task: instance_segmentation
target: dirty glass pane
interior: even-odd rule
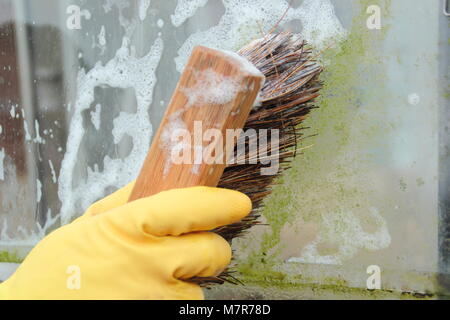
[[[186,60],[194,46],[199,44],[221,49],[236,50],[278,25],[278,29],[289,29],[307,39],[314,47],[325,68],[323,89],[316,108],[305,124],[307,137],[299,146],[298,156],[267,199],[261,220],[268,225],[257,226],[245,237],[234,242],[239,276],[249,284],[245,287],[222,286],[209,292],[210,297],[284,297],[299,298],[348,296],[364,297],[435,294],[449,273],[448,234],[449,165],[448,150],[448,19],[443,13],[441,0],[296,0],[221,0],[136,1],[126,0],[0,0],[0,262],[19,262],[45,234],[79,216],[91,203],[122,186],[136,177]],[[374,270],[382,270],[382,291],[367,292],[367,279]]]

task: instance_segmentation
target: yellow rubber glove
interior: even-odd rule
[[[198,285],[184,281],[185,279],[218,275],[229,264],[231,257],[231,248],[223,238],[214,233],[206,231],[238,221],[251,211],[251,201],[247,196],[235,191],[217,188],[199,187],[169,190],[150,197],[126,203],[132,188],[131,184],[122,189],[92,205],[83,216],[71,223],[52,232],[39,242],[12,276],[5,282],[0,285],[0,298],[7,299],[203,299],[203,292]]]

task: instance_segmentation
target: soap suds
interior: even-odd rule
[[[151,3],[151,0],[139,0],[139,17],[141,21],[145,20],[145,19],[147,15],[147,11]]]
[[[90,116],[91,114],[91,121],[97,131],[100,129],[101,117],[101,105],[99,104],[98,103],[95,107],[94,111],[91,111]]]
[[[41,137],[40,133],[40,129],[39,122],[36,118],[35,123],[35,137],[33,141],[36,143],[43,144],[45,144],[45,140]]]
[[[311,44],[319,48],[323,48],[329,41],[338,42],[346,36],[347,32],[342,25],[336,15],[333,4],[328,0],[304,0],[301,6],[291,12],[288,11],[288,15],[291,15],[291,19],[299,19],[302,23],[303,28],[300,34],[305,39]]]
[[[365,231],[361,225],[360,219],[351,212],[337,212],[326,216],[321,225],[321,233],[331,235],[334,244],[339,244],[337,251],[331,254],[325,255],[320,254],[318,247],[324,239],[320,235],[303,249],[299,257],[290,258],[288,262],[312,263],[340,265],[345,261],[355,256],[359,250],[366,250],[373,251],[386,248],[391,244],[391,239],[386,222],[376,208],[370,208],[369,216],[376,230],[370,233]]]
[[[223,105],[233,100],[240,91],[247,91],[247,88],[243,88],[238,81],[230,77],[224,76],[215,72],[215,70],[209,68],[201,71],[192,70],[194,76],[197,80],[194,86],[189,88],[183,87],[180,91],[184,93],[188,100],[186,107],[190,107],[198,103],[203,104],[218,104]]]
[[[101,47],[102,45],[102,47],[106,45],[106,40],[105,35],[106,31],[105,30],[105,26],[103,25],[102,24],[100,32],[98,36],[98,41],[100,45]]]
[[[178,0],[177,5],[175,9],[175,11],[173,15],[171,15],[171,21],[174,26],[177,27],[181,26],[186,20],[194,15],[198,8],[205,6],[208,1],[209,0]]]
[[[245,58],[236,53],[232,51],[226,50],[222,50],[222,52],[228,55],[234,61],[238,62],[242,69],[250,74],[254,76],[261,76],[264,80],[264,76],[263,74],[255,65]],[[265,83],[261,83],[261,88],[264,84]]]
[[[49,158],[48,163],[49,161],[49,166],[51,170],[52,177],[52,181],[53,183],[57,183],[57,180],[56,173],[52,162]]]
[[[103,196],[108,188],[122,186],[135,178],[146,155],[152,134],[152,128],[148,113],[148,108],[152,101],[153,88],[156,82],[155,70],[160,60],[163,49],[163,39],[157,38],[149,51],[145,56],[138,58],[130,48],[129,38],[124,37],[122,46],[116,53],[115,57],[104,65],[98,63],[88,72],[81,70],[78,75],[77,97],[70,123],[65,155],[60,169],[58,195],[62,203],[61,212],[61,220],[63,224],[70,222],[75,216],[82,213],[89,205]],[[75,168],[78,162],[78,155],[84,135],[82,112],[88,109],[94,100],[94,88],[105,85],[118,88],[134,88],[137,102],[137,110],[135,114],[121,113],[118,118],[114,120],[114,141],[118,142],[125,133],[133,138],[133,146],[129,155],[123,159],[115,159],[105,156],[103,163],[104,170],[100,171],[96,165],[93,169],[87,167],[87,177],[76,186],[73,186],[73,177]]]
[[[41,200],[42,196],[42,184],[40,180],[38,179],[36,179],[36,201],[38,204]]]
[[[10,112],[10,114],[11,118],[15,118],[16,116],[16,109],[17,105],[11,105]]]
[[[27,141],[31,141],[32,139],[32,138],[29,131],[28,126],[28,124],[24,116],[23,119],[23,123],[25,134],[25,140]]]
[[[29,130],[28,125],[28,123],[25,116],[25,112],[24,109],[21,109],[23,124],[25,135],[25,141],[32,143],[45,144],[45,139],[42,138],[40,134],[40,129],[39,122],[36,118],[34,122],[35,132],[35,137],[32,137]]]
[[[236,51],[244,45],[253,40],[261,37],[261,27],[263,31],[270,30],[286,11],[289,2],[285,0],[276,1],[268,0],[223,0],[225,11],[218,24],[210,29],[192,34],[181,47],[175,60],[177,70],[181,72],[194,46],[201,45],[224,50]],[[280,25],[296,20],[300,20],[303,26],[301,35],[313,45],[320,47],[330,40],[342,37],[347,33],[334,13],[334,7],[329,0],[306,0],[297,8],[290,8]],[[189,17],[187,9],[180,9],[175,11],[172,21],[180,24]],[[187,6],[188,2],[179,1],[177,7]],[[197,9],[194,6],[191,10]]]

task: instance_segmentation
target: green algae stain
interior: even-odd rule
[[[422,178],[417,178],[416,181],[417,186],[420,187],[424,185],[425,183],[424,179]]]
[[[407,184],[403,178],[401,178],[399,182],[399,184],[401,191],[405,192],[407,189]]]
[[[23,261],[16,253],[7,251],[0,251],[0,262],[13,263],[20,263]]]
[[[319,109],[314,110],[303,126],[312,128],[305,131],[305,135],[318,135],[305,140],[305,145],[314,145],[307,149],[293,161],[292,167],[279,178],[273,192],[265,201],[262,213],[269,227],[258,241],[259,248],[250,253],[243,261],[238,261],[238,271],[245,277],[249,277],[260,283],[271,277],[281,278],[272,267],[277,263],[280,250],[280,236],[284,226],[292,223],[300,216],[303,221],[312,222],[320,222],[325,211],[353,208],[357,210],[363,205],[359,199],[361,192],[355,183],[348,183],[355,173],[354,162],[368,160],[360,158],[356,159],[351,155],[347,154],[348,150],[357,149],[378,135],[380,127],[368,125],[360,130],[360,136],[355,136],[351,124],[357,122],[372,123],[358,111],[361,106],[362,97],[373,94],[364,90],[382,82],[384,74],[379,68],[380,58],[375,54],[376,50],[372,45],[385,37],[387,27],[385,25],[382,32],[367,30],[366,25],[366,7],[371,4],[379,4],[387,15],[390,1],[365,1],[360,1],[361,13],[354,18],[352,27],[346,38],[337,47],[326,50],[322,58],[326,67],[322,78],[324,85],[317,103]]]
[[[423,300],[448,299],[448,295],[435,294],[428,292],[421,293],[415,292],[388,290],[390,289],[373,290],[351,287],[346,284],[339,283],[335,284],[330,278],[331,282],[326,284],[311,283],[304,283],[290,284],[281,281],[261,282],[251,280],[245,281],[246,287],[245,291],[240,293],[240,288],[224,284],[223,287],[230,287],[233,291],[233,298],[236,297],[239,299],[255,299],[255,292],[257,295],[257,299],[285,299],[317,299],[317,297],[325,297],[325,299],[336,299],[381,300],[391,300],[395,299],[404,300]],[[249,294],[249,289],[254,294]],[[281,288],[282,294],[278,294]]]

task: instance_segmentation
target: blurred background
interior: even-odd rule
[[[208,293],[210,298],[290,298],[369,297],[432,298],[445,295],[449,287],[450,261],[450,218],[449,61],[448,3],[441,0],[293,0],[182,0],[174,1],[150,0],[0,0],[0,280],[5,278],[12,269],[45,234],[79,216],[90,204],[129,182],[136,177],[187,58],[194,45],[200,44],[233,51],[268,31],[281,20],[277,29],[290,29],[307,39],[321,54],[325,67],[323,96],[318,101],[319,107],[307,122],[309,133],[317,136],[303,142],[309,148],[299,155],[266,202],[262,220],[270,226],[255,227],[247,236],[234,242],[239,277],[248,285],[216,287]],[[378,294],[367,290],[368,267],[376,265],[381,271],[382,287]]]

